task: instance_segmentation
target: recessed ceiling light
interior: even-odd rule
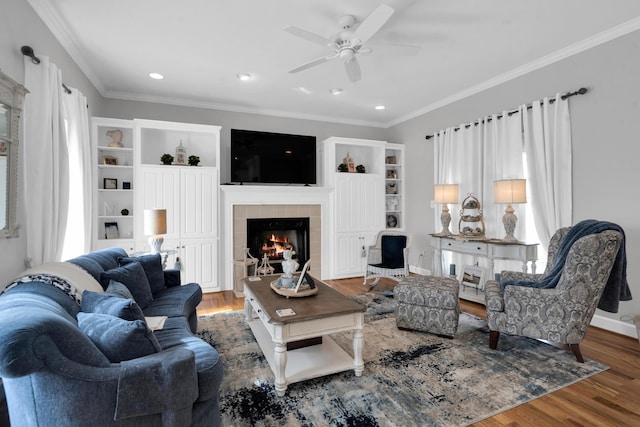
[[[238,75],[237,73],[237,78],[242,81],[247,81],[252,79],[252,77],[250,74],[244,73],[239,73]]]
[[[163,75],[159,73],[151,72],[153,73],[149,73],[148,76],[153,79],[160,80],[164,79],[164,75]]]
[[[298,90],[303,93],[307,95],[311,94],[311,91],[308,89],[304,87],[299,87]]]
[[[330,93],[334,95],[337,95],[343,92],[343,89],[339,88],[334,88],[330,90]]]
[[[384,105],[378,105],[374,107],[377,110],[382,110],[386,109],[386,106]]]

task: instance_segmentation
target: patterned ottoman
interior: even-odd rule
[[[397,305],[396,312],[396,323],[398,328],[429,332],[440,335],[453,337],[457,331],[460,308],[458,296],[459,288],[459,282],[453,278],[428,276],[409,276],[394,287],[394,297]]]

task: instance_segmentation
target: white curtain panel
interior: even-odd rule
[[[25,98],[24,119],[25,126],[23,163],[26,217],[25,219],[27,243],[27,266],[36,266],[46,262],[59,261],[61,256],[67,218],[68,200],[68,158],[62,100],[64,95],[60,70],[45,56],[40,56],[41,64],[33,64],[30,58],[25,56],[25,85],[30,92]]]
[[[542,245],[546,250],[551,237],[557,229],[572,225],[572,150],[571,123],[568,98],[563,100],[560,94],[557,94],[553,104],[549,98],[533,102],[530,111],[524,105],[520,109],[523,121],[524,148],[526,155],[529,178],[528,182],[529,198],[532,207],[536,229]]]
[[[70,87],[71,94],[64,94],[63,100],[69,158],[69,207],[66,231],[62,256],[62,260],[69,259],[90,251],[91,245],[93,221],[93,183],[97,178],[92,176],[93,171],[92,160],[96,157],[92,151],[92,146],[90,142],[89,125],[86,97],[78,90]]]

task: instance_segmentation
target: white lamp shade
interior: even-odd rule
[[[456,204],[459,202],[458,195],[458,184],[435,184],[434,187],[434,202],[442,204]]]
[[[166,234],[167,230],[166,209],[144,209],[144,235],[150,236]]]
[[[527,202],[526,195],[526,179],[510,179],[508,180],[498,180],[494,181],[494,202],[504,204],[525,203]]]

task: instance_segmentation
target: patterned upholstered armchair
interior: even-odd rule
[[[580,238],[570,247],[558,282],[555,288],[546,289],[518,286],[506,286],[502,293],[499,281],[488,280],[485,287],[485,298],[488,325],[490,330],[490,348],[496,349],[500,332],[567,344],[578,361],[584,362],[578,345],[583,340],[610,274],[623,239],[621,232],[611,230],[607,230]],[[570,228],[562,228],[555,233],[550,242],[548,256],[547,272],[552,267],[560,245]],[[501,281],[522,280],[539,281],[545,274],[529,274],[518,272],[503,271],[501,275]]]
[[[399,281],[409,275],[408,257],[412,239],[411,234],[397,231],[389,231],[385,230],[378,233],[376,239],[375,245],[370,246],[367,255],[367,263],[364,280],[364,285],[373,287],[377,284],[381,277],[386,277]],[[367,284],[367,280],[374,278],[373,283]]]

